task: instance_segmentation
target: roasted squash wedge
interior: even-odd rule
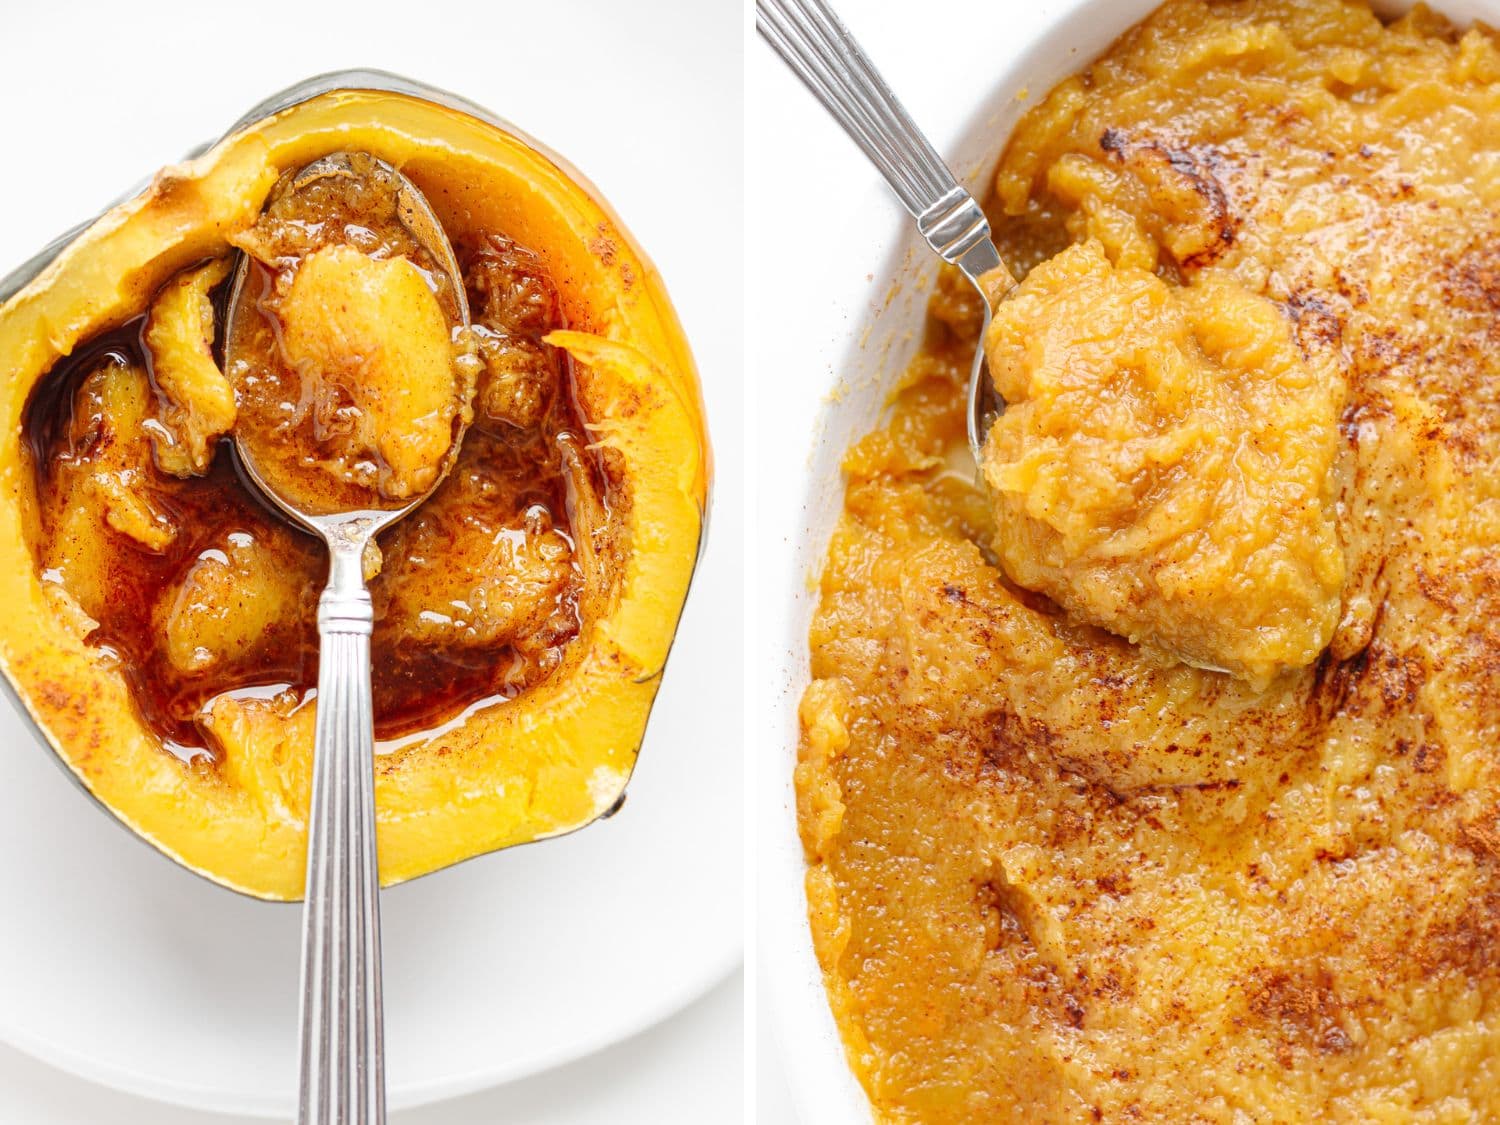
[[[235,132],[191,162],[164,169],[144,193],[106,213],[0,309],[0,416],[6,436],[0,447],[0,666],[52,749],[89,791],[128,828],[191,870],[253,897],[289,901],[302,896],[315,693],[285,670],[215,691],[214,670],[276,661],[307,628],[308,591],[322,582],[312,542],[281,525],[246,534],[229,517],[255,522],[253,505],[212,504],[222,542],[210,544],[191,500],[235,483],[215,447],[237,414],[217,362],[212,295],[279,177],[333,150],[363,150],[401,169],[428,197],[454,244],[474,248],[471,297],[477,312],[506,296],[529,317],[540,300],[505,268],[521,254],[549,279],[550,319],[529,336],[497,330],[479,341],[484,364],[472,467],[450,501],[388,542],[374,600],[402,645],[445,645],[466,675],[487,676],[506,659],[533,672],[498,695],[452,700],[381,742],[375,763],[381,880],[395,884],[482,853],[574,830],[615,807],[629,779],[698,555],[711,472],[700,395],[690,351],[656,272],[587,183],[529,140],[456,110],[399,93],[342,89],[303,102]],[[488,496],[486,456],[517,457],[518,434],[544,426],[549,470],[561,482],[553,512],[534,498],[476,549],[454,538],[468,498]],[[142,693],[144,651],[175,684],[207,684],[190,717],[206,748],[184,753]],[[110,624],[129,602],[119,566],[156,576],[140,627],[153,638],[141,652],[111,641]],[[144,343],[140,363],[110,351],[87,372],[72,369],[122,331]],[[43,402],[59,401],[74,444],[37,437]],[[575,587],[570,628],[549,630],[546,608]],[[562,371],[553,398],[527,371]],[[432,612],[433,598],[481,620]]]

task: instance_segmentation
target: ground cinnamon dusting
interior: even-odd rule
[[[1232,285],[1277,308],[1300,363],[1331,382],[1329,508],[1343,569],[1331,631],[1315,660],[1257,683],[1197,669],[1090,624],[996,567],[992,505],[947,458],[964,443],[963,382],[978,330],[978,307],[952,276],[933,295],[928,344],[905,376],[889,423],[849,449],[846,505],[821,580],[797,781],[814,939],[852,1062],[883,1122],[1121,1121],[1470,1122],[1500,1117],[1500,404],[1500,182],[1489,165],[1500,144],[1500,45],[1487,29],[1459,30],[1422,8],[1387,26],[1361,5],[1323,0],[1173,0],[1024,116],[1002,160],[991,209],[1004,257],[1023,275],[1068,247],[1092,243],[1112,266],[1129,260],[1172,286]]]

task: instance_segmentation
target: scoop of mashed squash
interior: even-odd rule
[[[1332,370],[1304,358],[1280,307],[1232,282],[1202,279],[1190,286],[1173,286],[1146,269],[1111,264],[1097,241],[1072,246],[1036,267],[997,309],[985,346],[995,386],[1008,405],[988,435],[982,467],[996,501],[998,560],[1016,584],[1046,594],[1076,618],[1195,664],[1215,667],[1259,684],[1314,661],[1336,631],[1345,567],[1335,528],[1330,480],[1343,390]]]

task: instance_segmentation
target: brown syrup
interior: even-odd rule
[[[226,439],[206,476],[180,479],[143,465],[153,501],[177,525],[177,537],[158,555],[144,549],[127,536],[106,528],[109,597],[87,642],[116,655],[141,714],[169,751],[186,760],[215,757],[215,749],[196,719],[207,700],[224,693],[271,695],[286,689],[305,699],[315,686],[317,674],[316,599],[327,569],[324,547],[268,509],[239,477]],[[559,595],[540,633],[484,646],[441,646],[398,634],[381,611],[389,596],[391,551],[402,547],[400,525],[380,537],[389,565],[371,584],[377,618],[371,647],[376,740],[405,740],[442,726],[477,705],[513,699],[555,668],[581,626],[578,573]],[[249,657],[233,658],[201,674],[184,674],[167,661],[155,617],[160,603],[204,552],[220,547],[232,532],[279,545],[279,564],[291,569],[304,590],[297,615],[274,624]],[[457,535],[501,527],[529,509],[540,509],[557,533],[571,544],[573,531],[560,449],[564,442],[586,447],[569,359],[555,352],[559,380],[543,421],[532,430],[499,436],[471,429],[452,474],[483,482],[453,499],[442,495],[455,481],[446,482],[428,505],[449,504]],[[24,434],[32,453],[43,537],[54,532],[59,459],[89,455],[67,447],[76,392],[86,378],[107,362],[149,368],[140,317],[91,341],[61,363],[35,387],[25,413]],[[602,490],[606,474],[590,458],[590,472]],[[450,566],[438,551],[422,565]],[[564,326],[556,312],[540,330]],[[40,564],[46,545],[32,544]]]

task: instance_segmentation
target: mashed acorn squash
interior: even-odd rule
[[[1355,0],[1172,0],[1024,114],[1001,158],[989,209],[1002,255],[1022,278],[988,341],[1002,390],[1012,401],[985,453],[988,487],[977,487],[966,457],[964,384],[982,320],[976,297],[949,274],[932,300],[929,342],[897,389],[890,422],[849,449],[845,506],[822,573],[796,778],[813,939],[850,1059],[883,1123],[1020,1122],[1482,1122],[1500,1119],[1500,181],[1500,42],[1488,27],[1458,28],[1422,7],[1389,24]]]

